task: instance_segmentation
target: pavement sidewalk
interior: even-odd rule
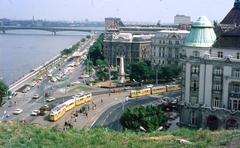
[[[103,112],[110,107],[116,104],[120,103],[120,102],[115,100],[115,98],[118,98],[120,100],[124,100],[129,93],[129,91],[125,91],[127,92],[113,93],[111,93],[110,97],[109,94],[105,94],[93,96],[93,97],[92,101],[96,104],[96,108],[94,110],[93,107],[94,105],[90,102],[88,102],[89,106],[89,110],[87,111],[88,115],[88,117],[83,113],[81,113],[79,112],[80,108],[84,105],[77,106],[71,110],[69,111],[62,117],[57,121],[56,122],[52,122],[45,119],[50,115],[46,115],[45,117],[41,116],[39,116],[32,121],[32,123],[39,123],[44,126],[49,127],[56,127],[63,130],[65,129],[65,122],[68,121],[72,123],[74,128],[83,129],[89,129],[96,121]],[[76,112],[77,110],[78,114],[78,116],[76,121],[75,123],[75,118],[72,118],[70,117],[77,113]],[[100,101],[103,100],[103,102]]]

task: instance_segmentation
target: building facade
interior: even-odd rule
[[[150,61],[151,49],[151,39],[152,35],[135,35],[132,33],[113,33],[110,37],[110,35],[104,39],[104,47],[103,49],[104,59],[107,59],[110,65],[115,66],[119,66],[120,62],[120,57],[124,57],[124,64],[130,64],[134,62],[137,62]]]
[[[184,43],[189,33],[189,31],[181,30],[163,30],[156,32],[156,33],[154,37],[152,37],[151,42],[151,65],[179,65],[179,56],[181,52],[182,48],[182,46]]]
[[[183,50],[180,57],[182,65],[181,99],[179,103],[180,117],[180,122],[182,126],[198,128],[209,128],[210,130],[231,129],[238,128],[240,121],[239,115],[240,115],[240,62],[240,27],[234,29],[234,30],[223,33],[217,40],[211,23],[205,16],[201,16],[193,25],[189,35],[183,47]]]
[[[188,24],[191,24],[190,17],[190,16],[181,15],[178,15],[174,16],[174,25]]]

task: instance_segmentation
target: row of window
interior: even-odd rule
[[[167,40],[169,41],[163,40],[158,40],[160,41],[155,40],[153,41],[156,45],[157,43],[160,44],[173,44],[180,45],[181,43],[180,41],[176,40]],[[182,43],[183,45],[184,43],[185,42]]]
[[[193,51],[193,57],[200,57],[200,55],[199,51]],[[223,58],[223,52],[219,51],[218,54],[218,58]],[[240,53],[236,53],[236,59],[240,59]]]
[[[215,67],[213,70],[213,74],[215,75],[219,75],[219,76],[223,75],[223,68],[219,67]],[[191,73],[199,74],[200,70],[200,66],[196,65],[193,65],[191,68]],[[232,76],[235,77],[240,78],[240,69],[233,68],[232,71]],[[183,64],[182,67],[182,71],[185,72],[186,70],[185,64]]]

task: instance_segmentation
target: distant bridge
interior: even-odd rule
[[[85,32],[96,33],[100,33],[104,32],[104,30],[100,30],[88,29],[72,28],[67,28],[51,27],[23,27],[7,26],[0,26],[0,31],[4,32],[3,33],[4,35],[6,31],[9,30],[40,30],[52,32],[52,34],[56,35],[56,32],[63,31],[76,31]]]

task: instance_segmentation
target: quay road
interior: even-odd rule
[[[26,93],[19,92],[18,90],[26,84],[30,82],[36,75],[36,73],[32,74],[29,74],[25,77],[21,79],[14,84],[12,85],[11,90],[12,92],[16,92],[19,94],[11,99],[13,100],[6,100],[7,103],[2,107],[0,107],[0,121],[3,120],[3,121],[10,120],[20,120],[24,118],[24,119],[29,120],[33,118],[30,115],[33,110],[38,109],[45,104],[47,104],[44,97],[45,92],[47,92],[51,89],[53,89],[53,95],[60,93],[65,94],[60,91],[65,87],[67,83],[65,82],[52,83],[50,82],[50,78],[46,78],[42,80],[42,81],[32,88]],[[78,77],[78,75],[83,73],[83,65],[80,65],[76,70],[74,74],[70,77],[69,81],[73,81],[72,80],[76,81]],[[87,49],[93,41],[92,40],[88,40],[85,44],[81,46],[81,48],[79,52],[81,52],[85,50],[87,51]],[[23,112],[19,115],[15,115],[14,116],[13,111],[18,108],[24,109],[23,110]],[[31,98],[35,95],[33,94],[39,94],[41,98],[37,99],[33,99]],[[65,67],[71,62],[67,61],[60,67]],[[54,76],[58,73],[58,69],[57,68],[53,73]],[[6,117],[9,113],[10,117]],[[55,100],[57,101],[60,99],[58,98]],[[16,104],[14,103],[16,100]]]

